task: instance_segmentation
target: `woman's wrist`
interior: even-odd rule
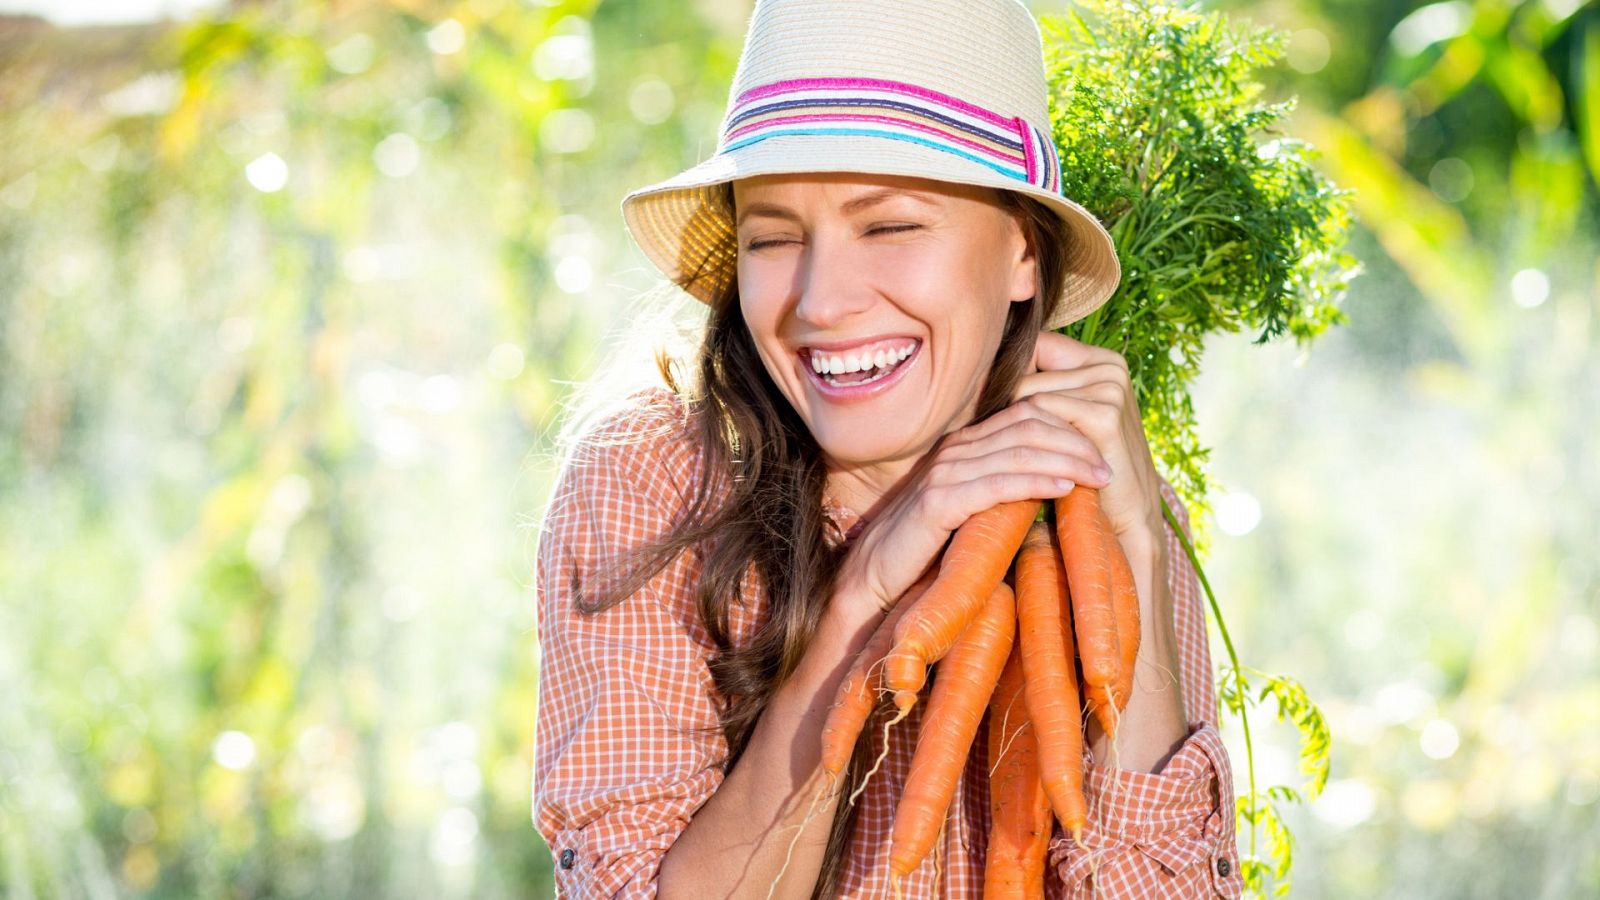
[[[879,579],[872,577],[868,569],[871,557],[871,548],[863,543],[856,543],[846,556],[835,577],[830,605],[830,612],[836,608],[863,620],[870,614],[874,614],[880,618],[894,607],[896,598],[888,596],[879,583]],[[864,536],[857,541],[867,540]]]
[[[835,581],[828,605],[819,624],[819,637],[826,633],[832,635],[834,640],[840,640],[859,649],[885,619],[894,604],[882,598],[850,569],[842,569]]]
[[[1122,768],[1157,773],[1186,738],[1188,730],[1184,701],[1176,674],[1180,666],[1171,593],[1168,584],[1169,560],[1164,532],[1151,533],[1143,529],[1133,529],[1119,537],[1134,576],[1140,600],[1141,639],[1136,660],[1133,691],[1121,715],[1117,743],[1117,761]],[[1100,729],[1097,720],[1090,717],[1088,737],[1097,760],[1111,759],[1110,742]]]

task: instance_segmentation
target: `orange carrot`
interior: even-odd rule
[[[841,683],[823,730],[822,767],[836,779],[840,777],[848,763],[861,731],[876,705],[875,670],[882,662],[892,644],[894,628],[905,613],[927,590],[933,580],[931,575],[925,577],[906,592],[879,625],[857,656],[852,668]]]
[[[1114,740],[1115,724],[1114,717],[1110,711],[1113,705],[1111,698],[1114,688],[1110,686],[1100,686],[1081,684],[1084,706],[1084,710],[1098,722],[1102,730]]]
[[[1017,611],[1027,713],[1036,735],[1041,780],[1057,818],[1079,841],[1088,816],[1082,785],[1083,735],[1080,722],[1080,704],[1073,662],[1073,630],[1063,621],[1067,603],[1067,578],[1048,524],[1034,524],[1016,560]]]
[[[1120,654],[1118,675],[1110,689],[1113,708],[1119,713],[1125,708],[1131,695],[1141,634],[1139,600],[1131,566],[1109,521],[1102,510],[1098,510],[1101,524],[1101,532],[1108,546],[1107,553],[1111,566],[1113,603]],[[1105,731],[1114,740],[1116,735],[1115,716],[1111,716],[1113,722]]]
[[[944,657],[972,619],[979,614],[996,585],[1000,583],[1039,509],[1039,501],[1018,501],[1001,504],[973,516],[957,529],[942,557],[937,580],[901,621],[895,630],[894,648],[885,661],[884,686],[895,691],[895,703],[901,710],[910,709],[926,680],[926,667]]]
[[[914,871],[933,846],[957,788],[975,736],[1014,640],[1016,613],[1013,591],[1000,581],[992,589],[981,611],[941,662],[903,791],[897,805],[890,846],[890,869],[893,883]]]
[[[1098,685],[1091,683],[1085,685],[1085,696],[1089,710],[1110,738],[1115,741],[1120,713],[1126,706],[1131,694],[1140,638],[1139,601],[1131,567],[1111,523],[1096,503],[1094,514],[1095,527],[1089,531],[1100,543],[1100,552],[1107,565],[1118,650],[1116,673],[1111,682]]]
[[[1052,811],[1039,774],[1037,743],[1026,712],[1020,642],[1015,642],[990,704],[988,742],[991,824],[985,867],[984,900],[1042,900],[1045,860],[1052,828]]]
[[[1078,485],[1057,501],[1057,532],[1070,588],[1072,619],[1084,680],[1089,685],[1104,688],[1115,682],[1121,655],[1115,619],[1110,563],[1101,525],[1097,490]]]

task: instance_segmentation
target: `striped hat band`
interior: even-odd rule
[[[737,96],[723,124],[718,153],[732,152],[773,137],[797,135],[843,135],[877,137],[908,142],[949,153],[1050,193],[1061,194],[1060,164],[1054,140],[1022,116],[1007,117],[945,93],[902,82],[876,78],[840,77],[781,80],[749,89]]]

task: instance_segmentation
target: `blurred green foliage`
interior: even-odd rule
[[[536,656],[528,565],[545,474],[538,451],[564,379],[585,366],[613,308],[604,302],[623,236],[615,227],[616,188],[682,167],[721,113],[710,85],[730,78],[739,36],[721,19],[643,2],[243,3],[191,24],[65,31],[12,20],[1,30],[0,185],[0,596],[0,893],[15,896],[535,896],[548,894],[550,857],[528,822]]]
[[[185,23],[92,30],[0,19],[0,894],[16,897],[548,896],[550,857],[528,821],[536,649],[530,553],[551,472],[548,444],[569,381],[591,376],[616,320],[654,279],[616,214],[622,192],[673,173],[711,153],[749,2],[637,0],[261,0]],[[1456,0],[1424,6],[1356,0],[1278,0],[1234,12],[1291,34],[1268,91],[1302,98],[1283,131],[1318,146],[1328,176],[1354,191],[1363,276],[1344,305],[1351,322],[1318,341],[1316,355],[1223,339],[1207,344],[1194,407],[1218,483],[1211,574],[1243,659],[1265,671],[1294,672],[1326,711],[1334,745],[1326,791],[1287,821],[1298,841],[1294,896],[1567,897],[1600,892],[1600,556],[1600,449],[1600,8],[1570,0]],[[1266,784],[1295,784],[1296,731],[1287,724],[1256,737]]]

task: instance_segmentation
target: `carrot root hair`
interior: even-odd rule
[[[882,747],[872,766],[863,776],[860,782],[852,792],[847,801],[850,805],[854,805],[858,797],[865,789],[872,776],[877,773],[889,750],[889,729],[902,720],[910,713],[909,708],[900,708],[893,718],[884,723],[882,731]]]
[[[805,816],[795,830],[795,834],[791,839],[787,847],[783,864],[774,879],[767,895],[767,900],[771,900],[775,892],[792,860],[792,855],[798,841],[815,815],[818,802],[832,793],[827,782],[820,782],[817,790],[812,793],[812,799],[809,805]],[[829,781],[833,780],[829,774]]]

